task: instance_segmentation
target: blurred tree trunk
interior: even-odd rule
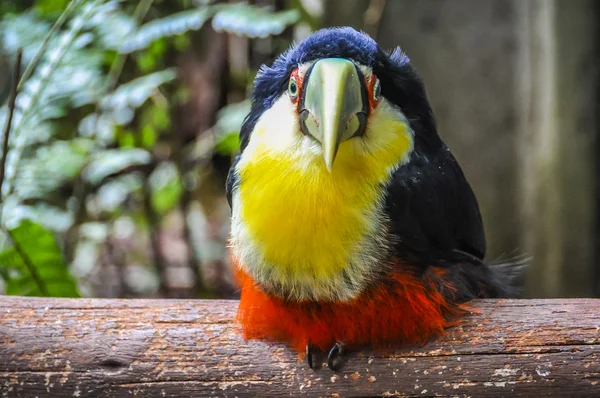
[[[357,29],[362,29],[364,24],[364,15],[370,4],[371,0],[329,0],[325,2],[324,19],[324,26],[351,26]]]
[[[211,134],[208,129],[216,122],[216,114],[220,108],[226,104],[227,99],[229,67],[227,57],[228,51],[227,38],[225,34],[216,32],[211,28],[207,27],[192,36],[195,44],[185,53],[181,57],[178,61],[183,78],[192,90],[192,96],[189,102],[177,110],[178,116],[178,125],[177,129],[180,133],[179,149],[183,149],[189,140],[203,134]],[[180,202],[180,210],[183,216],[183,236],[188,248],[188,263],[195,280],[194,295],[204,297],[209,293],[204,276],[206,264],[201,264],[200,255],[192,237],[192,233],[188,218],[195,194],[199,191],[206,192],[204,185],[200,184],[195,193],[185,186]],[[185,178],[189,165],[185,163],[183,156],[177,159],[177,164],[181,174]]]
[[[423,77],[441,134],[461,164],[478,197],[485,222],[488,241],[488,262],[502,255],[530,254],[534,258],[528,274],[526,293],[530,296],[589,296],[593,294],[598,220],[597,175],[599,168],[594,156],[598,148],[597,135],[599,131],[598,26],[599,6],[592,0],[561,1],[557,0],[499,0],[491,1],[469,0],[399,0],[387,2],[377,34],[378,41],[383,47],[390,48],[401,45]]]
[[[599,121],[599,38],[598,5],[594,0],[561,1],[553,0],[522,2],[520,12],[524,36],[520,88],[522,113],[521,166],[523,171],[522,188],[523,213],[525,221],[525,245],[535,259],[528,275],[528,295],[538,297],[591,296],[596,288],[594,281],[596,265],[597,224],[597,164]]]
[[[515,79],[518,74],[516,59],[518,52],[517,16],[515,6],[520,0],[481,1],[477,0],[427,0],[423,1],[400,0],[387,2],[378,33],[378,41],[386,49],[399,45],[404,49],[423,78],[438,124],[438,131],[457,158],[476,194],[483,214],[488,242],[488,260],[493,260],[502,254],[514,255],[516,250],[522,250],[520,233],[522,226],[518,211],[520,199],[516,184],[518,180],[517,151],[519,136],[517,126],[520,110],[515,101],[517,88]]]

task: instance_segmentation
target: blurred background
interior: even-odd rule
[[[531,258],[525,279],[526,297],[600,296],[599,226],[600,170],[596,155],[600,147],[600,2],[590,0],[259,0],[246,2],[186,0],[3,0],[0,4],[0,133],[2,143],[0,219],[0,294],[88,297],[183,297],[232,298],[237,296],[230,274],[227,247],[229,209],[224,192],[226,173],[238,149],[238,129],[248,109],[247,98],[257,69],[315,29],[347,24],[366,31],[386,49],[401,45],[423,77],[442,135],[462,166],[481,204],[489,246],[487,261]]]

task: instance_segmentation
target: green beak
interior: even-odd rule
[[[326,169],[331,172],[340,143],[363,133],[366,125],[367,111],[363,100],[364,82],[362,82],[356,67],[351,61],[339,58],[330,58],[317,61],[307,73],[303,88],[304,92],[300,109],[302,131],[321,143]]]

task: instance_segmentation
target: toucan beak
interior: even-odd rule
[[[303,94],[300,106],[301,126],[304,133],[311,136],[321,144],[325,163],[327,170],[331,173],[340,143],[363,133],[366,125],[367,113],[363,99],[364,82],[361,82],[356,66],[349,60],[338,58],[329,58],[317,61],[307,73],[303,85]]]

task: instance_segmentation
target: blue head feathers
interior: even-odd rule
[[[360,64],[372,67],[384,64],[388,55],[383,52],[372,38],[366,34],[355,30],[349,27],[342,27],[338,28],[331,28],[318,31],[309,36],[283,56],[282,61],[289,63],[302,63],[324,58],[345,58],[350,59]],[[397,48],[394,54],[394,62],[401,65],[409,62],[408,58]]]
[[[266,102],[264,106],[269,107],[272,103],[286,88],[290,73],[300,64],[325,58],[346,58],[363,65],[368,66],[376,70],[392,66],[401,67],[409,63],[408,57],[398,48],[390,55],[381,50],[375,41],[366,34],[349,27],[321,29],[310,35],[297,45],[292,47],[276,59],[271,67],[263,66],[256,77],[255,86],[255,97],[259,97]]]
[[[279,56],[270,67],[263,65],[256,77],[252,97],[252,108],[244,123],[240,136],[242,149],[246,146],[250,133],[262,113],[271,107],[275,100],[286,91],[291,72],[300,64],[325,58],[345,58],[366,66],[370,67],[381,82],[382,94],[386,99],[400,108],[411,123],[413,130],[419,129],[435,133],[435,126],[422,82],[411,65],[408,58],[399,47],[390,53],[383,51],[373,39],[366,34],[349,27],[340,27],[318,30]]]

